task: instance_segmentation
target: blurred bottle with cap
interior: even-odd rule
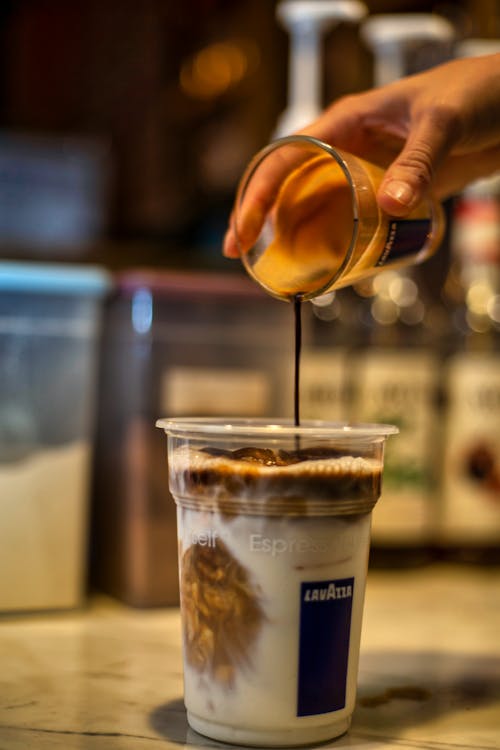
[[[446,372],[447,412],[443,467],[442,508],[440,539],[446,558],[477,563],[500,563],[500,172],[469,185],[455,201],[451,235],[452,261],[444,289],[445,298],[450,306],[453,326],[453,345]],[[458,54],[463,56],[487,54],[500,51],[500,40],[467,39],[457,47]]]
[[[325,67],[323,48],[325,35],[341,23],[357,24],[366,17],[368,10],[365,4],[356,0],[285,0],[278,4],[276,12],[279,23],[289,34],[289,58],[287,106],[279,118],[273,134],[274,139],[288,135],[300,129],[319,116],[324,108],[323,95]],[[351,294],[346,290],[317,298],[313,304],[304,306],[303,312],[304,342],[301,360],[301,413],[304,418],[334,420],[348,419],[347,351],[354,334]]]
[[[371,564],[392,567],[425,563],[433,558],[437,512],[438,432],[437,398],[439,378],[439,361],[433,322],[434,310],[427,293],[412,270],[386,271],[356,288],[360,298],[358,311],[364,342],[351,364],[355,381],[354,412],[357,420],[390,422],[399,425],[401,435],[387,450],[382,498],[373,516]],[[421,70],[449,56],[454,33],[452,26],[445,19],[433,14],[386,14],[369,17],[362,26],[361,35],[374,54],[374,83],[379,87],[412,72],[418,60]]]

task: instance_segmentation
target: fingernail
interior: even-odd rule
[[[414,193],[411,187],[407,183],[397,180],[393,180],[384,185],[384,192],[394,200],[404,206],[408,206],[411,205],[414,199]]]
[[[232,230],[228,230],[224,236],[223,245],[223,255],[226,257],[233,257],[237,254],[235,245],[234,241],[234,237],[231,231]]]

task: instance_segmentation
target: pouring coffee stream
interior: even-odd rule
[[[444,232],[444,217],[440,204],[431,197],[426,198],[405,218],[388,216],[379,206],[375,195],[385,173],[380,167],[308,136],[296,135],[276,140],[257,154],[246,169],[238,188],[232,227],[242,263],[250,276],[271,295],[294,304],[295,335],[294,426],[300,426],[300,391],[301,303],[351,285],[387,269],[398,269],[422,262],[437,250]]]
[[[302,338],[302,322],[301,318],[302,306],[302,299],[296,295],[293,301],[294,307],[295,332],[294,381],[294,426],[300,427],[300,365]]]

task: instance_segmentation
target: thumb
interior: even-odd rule
[[[415,124],[400,154],[388,168],[378,191],[377,199],[380,206],[386,213],[396,216],[405,216],[417,205],[432,188],[434,176],[437,167],[451,148],[451,136],[450,129],[444,126],[443,122],[439,123],[432,116],[425,116],[419,123]]]

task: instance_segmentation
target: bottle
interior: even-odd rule
[[[442,491],[442,512],[440,528],[440,541],[445,558],[478,563],[500,563],[500,174],[470,185],[456,202],[452,226],[452,251],[455,259],[447,281],[447,296],[455,299],[452,317],[455,332],[453,352],[448,361],[446,374],[447,410]]]
[[[384,269],[405,267],[422,261],[431,256],[440,244],[444,229],[444,218],[440,203],[427,197],[404,219],[390,217],[381,210],[376,200],[377,189],[383,177],[383,170],[367,161],[308,136],[296,135],[276,140],[256,155],[243,175],[237,194],[234,215],[234,229],[242,260],[247,272],[270,294],[283,299],[311,299],[331,291],[351,285]]]
[[[311,304],[303,305],[302,320],[307,335],[303,339],[300,366],[300,394],[301,414],[304,419],[333,421],[350,421],[352,401],[352,375],[349,363],[351,349],[355,346],[358,330],[354,307],[352,290],[344,289],[341,293],[335,292],[311,300]]]
[[[348,0],[343,2],[319,0],[284,0],[277,5],[276,14],[282,26],[287,30],[289,37],[288,100],[286,109],[279,118],[273,137],[276,138],[288,135],[300,129],[320,115],[323,109],[322,96],[322,57],[321,38],[337,24],[343,22],[356,23],[366,16],[368,10],[365,5],[357,0]]]
[[[392,423],[399,428],[398,439],[385,451],[384,480],[380,502],[372,518],[372,539],[370,565],[377,567],[397,567],[423,564],[432,561],[434,554],[434,538],[438,469],[439,422],[437,417],[438,403],[439,362],[434,345],[433,310],[422,289],[408,272],[387,271],[357,289],[359,296],[358,313],[364,333],[360,347],[352,353],[349,364],[353,382],[353,417],[356,421]]]
[[[398,14],[379,14],[371,16],[363,23],[361,30],[362,37],[374,53],[374,78],[376,86],[382,86],[406,75],[410,72],[410,60],[417,55],[419,49],[425,49],[426,55],[425,64],[420,64],[418,69],[425,69],[432,66],[428,59],[432,48],[432,64],[449,56],[455,35],[455,31],[451,23],[444,18],[434,13]]]
[[[439,358],[434,328],[435,307],[418,278],[410,269],[384,271],[369,284],[358,287],[361,324],[365,332],[363,343],[352,360],[351,367],[355,381],[354,400],[356,419],[366,421],[389,421],[398,425],[400,432],[398,438],[386,451],[384,482],[381,499],[372,518],[371,565],[387,567],[415,565],[432,561],[434,554],[437,496],[439,429],[438,408]],[[361,30],[362,36],[374,54],[374,79],[378,87],[406,75],[412,56],[421,47],[434,47],[435,54],[445,54],[453,35],[451,24],[434,14],[385,14],[372,16],[365,21]]]
[[[324,63],[323,58],[322,37],[339,23],[356,23],[363,19],[368,11],[365,5],[357,0],[348,0],[340,3],[335,1],[284,0],[277,5],[276,14],[281,25],[287,30],[289,37],[288,96],[286,108],[279,118],[273,134],[274,139],[291,134],[319,116],[323,110],[322,81]],[[351,330],[347,290],[315,298],[312,305],[302,307],[302,345],[300,359],[300,411],[302,418],[336,421],[348,418],[347,340]]]

